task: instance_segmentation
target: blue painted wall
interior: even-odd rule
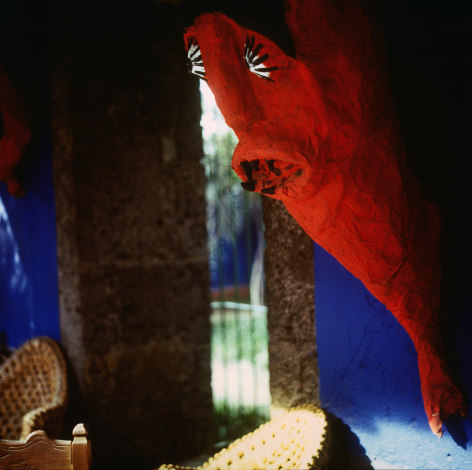
[[[215,252],[210,252],[210,273],[211,287],[215,292],[219,289],[231,286],[249,286],[252,265],[257,247],[258,239],[257,228],[251,219],[244,220],[244,224],[234,236],[234,240],[230,239],[231,234],[226,234],[227,238],[210,233],[209,236],[215,236]]]
[[[326,409],[344,421],[357,436],[374,466],[380,461],[388,463],[390,468],[441,469],[472,469],[472,425],[470,421],[449,424],[449,431],[440,440],[431,433],[423,408],[415,352],[412,342],[394,317],[348,272],[327,252],[315,244],[315,301],[321,402]],[[470,356],[462,356],[462,370],[464,379],[468,377],[467,394],[470,404],[472,396]],[[470,350],[470,340],[462,333],[461,347]],[[468,320],[470,327],[470,309]]]
[[[43,3],[30,0],[0,0],[0,65],[10,78],[24,100],[30,116],[33,138],[30,146],[21,163],[20,173],[24,181],[25,197],[15,198],[8,193],[5,183],[0,182],[0,331],[7,334],[7,346],[14,348],[33,336],[46,335],[59,340],[58,288],[57,275],[55,207],[53,183],[51,141],[49,129],[49,90],[47,18],[49,14]]]
[[[59,334],[57,267],[54,196],[52,173],[51,142],[48,134],[41,141],[29,163],[25,183],[26,195],[21,198],[14,198],[8,194],[5,183],[0,183],[0,332],[6,332],[8,347],[16,347],[29,338],[40,335],[46,335],[58,340]]]

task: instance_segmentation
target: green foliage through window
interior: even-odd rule
[[[212,282],[212,382],[218,443],[231,441],[253,430],[268,419],[270,401],[268,371],[267,320],[266,309],[264,305],[263,238],[262,210],[260,195],[243,191],[239,179],[231,167],[231,158],[238,138],[225,123],[206,84],[202,81],[202,124],[205,155],[202,162],[205,168],[207,179],[206,193],[208,244],[210,271],[219,275]],[[245,286],[241,284],[246,272]],[[228,260],[228,251],[232,252]]]

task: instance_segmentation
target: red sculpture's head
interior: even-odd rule
[[[198,17],[185,36],[188,53],[188,62],[190,71],[208,82],[226,122],[235,132],[239,140],[233,156],[232,166],[243,182],[243,188],[279,199],[286,197],[297,199],[307,197],[313,189],[315,175],[312,173],[310,161],[315,158],[328,131],[322,111],[323,105],[317,92],[317,85],[306,65],[288,56],[273,42],[260,34],[242,27],[222,14],[203,14]]]
[[[206,80],[227,123],[240,139],[233,156],[232,166],[243,182],[243,188],[288,202],[309,198],[320,184],[332,163],[351,156],[358,146],[363,124],[358,112],[359,74],[345,53],[345,46],[335,51],[320,52],[319,47],[323,47],[325,31],[321,28],[313,28],[310,16],[317,15],[316,8],[310,7],[303,11],[296,8],[288,1],[286,16],[297,54],[295,58],[288,56],[272,41],[258,32],[243,27],[221,13],[207,13],[199,15],[185,34],[189,71]]]

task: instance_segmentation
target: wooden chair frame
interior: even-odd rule
[[[73,430],[73,441],[50,439],[44,431],[39,430],[32,433],[24,441],[4,440],[0,440],[0,470],[91,470],[91,447],[90,442],[87,437],[87,432],[83,424],[79,422]]]

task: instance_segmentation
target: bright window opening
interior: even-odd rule
[[[267,309],[264,303],[264,277],[263,260],[264,244],[261,200],[259,194],[246,192],[241,187],[239,179],[231,167],[231,158],[238,139],[225,122],[206,83],[201,81],[202,107],[202,124],[205,156],[203,160],[207,179],[206,195],[209,259],[211,283],[212,363],[212,381],[213,397],[218,428],[218,441],[227,442],[239,437],[268,419],[270,402],[268,366]]]

